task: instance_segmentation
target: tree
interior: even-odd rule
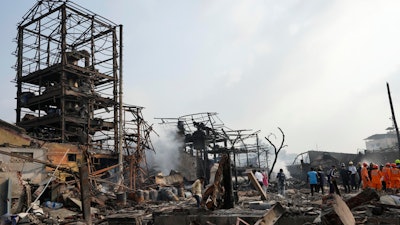
[[[272,164],[271,168],[268,175],[270,175],[267,177],[271,177],[273,170],[278,158],[278,156],[281,150],[285,147],[287,147],[287,145],[284,145],[285,138],[285,134],[283,133],[282,129],[278,127],[278,128],[282,135],[282,139],[279,147],[277,148],[274,144],[270,139],[270,136],[274,136],[276,139],[276,136],[272,133],[267,137],[269,138],[265,137],[265,138],[273,148],[274,150],[274,160]]]

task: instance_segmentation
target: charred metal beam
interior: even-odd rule
[[[74,48],[76,47],[92,40],[93,38],[93,40],[103,36],[111,32],[113,32],[113,29],[107,29],[109,30],[103,31],[101,32],[92,37],[88,38],[84,40],[79,43],[77,43],[70,46]]]
[[[55,12],[59,11],[63,6],[64,5],[60,5],[60,6],[52,10],[51,10],[48,12],[34,19],[33,19],[27,23],[26,24],[22,24],[18,27],[20,27],[20,29],[24,29],[28,26],[42,19],[48,17],[46,16],[50,15]]]
[[[118,164],[105,168],[101,169],[91,173],[90,176],[96,176],[102,173],[115,168],[119,166],[119,164]]]

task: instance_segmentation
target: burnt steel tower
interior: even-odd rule
[[[43,0],[37,2],[24,16],[22,21],[18,24],[17,49],[15,53],[17,57],[16,69],[17,73],[16,77],[17,93],[16,124],[26,130],[30,136],[46,141],[67,142],[88,144],[96,148],[118,149],[119,132],[122,100],[122,27],[80,6],[68,1],[59,1]]]

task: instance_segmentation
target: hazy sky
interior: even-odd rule
[[[299,153],[311,150],[337,151],[353,153],[366,147],[363,139],[373,134],[386,132],[386,128],[392,125],[386,83],[389,82],[396,112],[400,112],[400,1],[324,1],[314,0],[304,1],[240,0],[168,0],[75,0],[74,2],[116,23],[124,25],[124,101],[130,104],[142,106],[145,119],[152,123],[158,123],[157,117],[173,117],[202,112],[217,112],[224,124],[233,129],[244,129],[261,130],[260,137],[268,136],[271,132],[279,135],[278,126],[285,132],[288,153]],[[25,13],[35,4],[36,0],[3,1],[0,16],[2,31],[0,38],[1,58],[0,68],[2,76],[0,86],[2,91],[0,119],[15,123],[16,87],[12,82],[16,73],[12,68],[17,58],[11,54],[16,48],[15,38],[17,33],[17,24]]]

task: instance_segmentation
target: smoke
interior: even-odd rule
[[[183,144],[183,140],[177,134],[178,130],[174,127],[167,127],[161,126],[157,128],[157,132],[160,136],[152,138],[153,145],[155,150],[155,154],[154,152],[147,156],[147,161],[151,168],[152,168],[163,173],[163,175],[168,175],[171,170],[176,170],[179,164],[180,152],[182,148]]]
[[[285,172],[286,178],[291,178],[291,175],[286,165],[288,165],[285,162],[278,159],[274,167],[274,170],[272,174],[271,175],[270,179],[272,180],[276,180],[276,176],[280,169],[283,169],[284,174]],[[272,164],[271,165],[272,167]]]
[[[274,167],[274,171],[271,174],[270,180],[275,180],[276,178],[276,176],[280,169],[282,169],[286,176],[286,178],[291,178],[291,175],[287,167],[287,165],[291,165],[293,161],[296,156],[296,154],[290,153],[288,153],[286,149],[283,149],[279,152],[277,161]],[[270,151],[268,155],[268,169],[271,169],[273,161],[275,156],[273,152],[274,151]]]

